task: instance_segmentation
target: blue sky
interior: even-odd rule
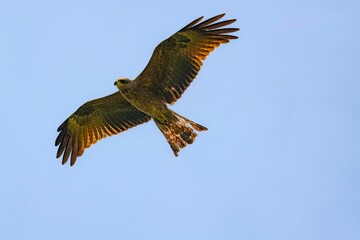
[[[235,239],[360,239],[360,127],[360,72],[359,2],[355,1],[220,1],[216,3],[208,1],[47,1],[1,1],[0,6],[0,90],[1,113],[0,222],[0,239]],[[114,137],[104,139],[86,151],[74,167],[64,166],[55,157],[56,128],[84,102],[115,92],[113,81],[120,76],[135,78],[145,66],[157,44],[199,16],[211,17],[225,11],[228,18],[238,18],[235,27],[240,27],[239,39],[217,49],[206,61],[198,77],[172,109],[210,129],[200,134],[195,143],[181,151],[177,159],[153,122],[137,127]]]

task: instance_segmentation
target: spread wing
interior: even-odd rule
[[[232,39],[236,39],[238,37],[227,34],[240,30],[237,28],[221,28],[236,21],[236,19],[232,19],[215,23],[217,21],[222,18],[225,14],[221,14],[200,23],[203,17],[198,18],[162,42],[156,47],[148,64],[141,74],[137,77],[136,81],[149,88],[156,95],[162,98],[165,103],[173,104],[176,100],[180,98],[183,93],[198,73],[202,65],[202,63],[213,50],[221,44],[227,43]]]
[[[70,166],[74,165],[77,157],[82,155],[85,149],[96,143],[100,139],[117,134],[130,128],[148,121],[152,118],[151,117],[135,108],[123,98],[120,92],[117,92],[108,96],[90,101],[84,104],[59,126],[57,130],[59,134],[55,142],[55,146],[60,145],[57,152],[57,158],[59,158],[63,153],[62,164],[65,164],[71,154]]]

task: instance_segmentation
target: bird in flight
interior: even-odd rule
[[[70,156],[70,166],[74,165],[77,158],[83,154],[84,150],[104,137],[114,135],[143,123],[153,120],[168,142],[175,156],[178,156],[178,152],[188,144],[192,144],[197,136],[196,131],[203,131],[208,129],[184,117],[168,108],[167,104],[173,105],[177,101],[199,72],[203,62],[210,53],[218,46],[239,37],[228,34],[239,30],[239,28],[224,27],[236,22],[236,18],[218,22],[226,14],[221,14],[201,22],[203,17],[198,18],[159,44],[155,49],[150,60],[145,68],[136,79],[120,78],[115,81],[114,85],[118,88],[117,92],[107,96],[86,102],[59,126],[57,130],[59,133],[55,141],[55,146],[58,146],[57,159],[62,156],[62,164],[65,164]]]

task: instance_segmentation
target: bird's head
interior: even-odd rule
[[[121,78],[117,79],[114,83],[114,87],[115,85],[121,92],[122,87],[126,85],[131,82],[131,80],[127,78]]]

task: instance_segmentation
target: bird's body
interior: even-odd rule
[[[196,76],[202,65],[202,61],[219,45],[237,37],[226,33],[237,32],[239,28],[220,28],[236,21],[235,19],[214,23],[226,14],[222,14],[201,22],[202,17],[195,20],[162,42],[156,47],[148,64],[140,75],[135,79],[120,78],[114,83],[119,91],[108,96],[87,102],[71,115],[58,129],[59,134],[54,145],[59,146],[57,157],[63,156],[63,164],[71,157],[70,165],[74,164],[77,157],[82,155],[85,149],[104,137],[116,134],[153,119],[156,124],[167,140],[176,157],[180,149],[194,142],[197,135],[195,131],[203,131],[207,128],[188,119],[169,109],[167,104],[173,105],[180,97]]]
[[[161,119],[165,118],[168,109],[165,103],[159,98],[146,86],[138,84],[138,81],[132,80],[125,78],[119,78],[115,83],[123,97],[130,103],[139,110],[149,115],[153,118],[157,119]],[[125,83],[120,83],[125,80]],[[143,100],[146,99],[146,101]]]

